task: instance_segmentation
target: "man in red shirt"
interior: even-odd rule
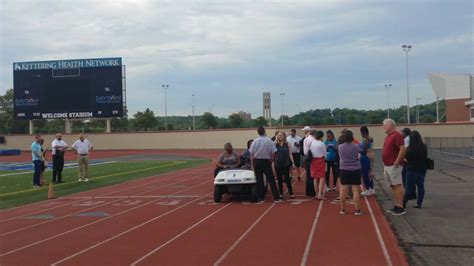
[[[385,119],[383,122],[383,129],[387,135],[385,138],[382,153],[382,158],[384,166],[384,178],[391,187],[393,195],[393,198],[395,205],[392,209],[387,211],[395,215],[402,215],[406,213],[405,209],[403,207],[403,198],[402,175],[402,166],[405,155],[406,147],[405,149],[403,136],[396,129],[396,124],[394,120],[390,119]]]

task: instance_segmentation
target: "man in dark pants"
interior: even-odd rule
[[[56,138],[52,143],[51,148],[52,146],[53,167],[53,171],[52,182],[55,183],[63,183],[62,178],[62,173],[64,166],[64,152],[67,150],[68,146],[62,138],[62,135],[58,133],[57,135],[56,133]]]
[[[40,135],[36,135],[31,147],[32,160],[34,168],[33,177],[33,188],[38,188],[41,186],[40,182],[41,168],[41,164],[43,163],[41,159],[42,158],[41,145],[40,146],[41,137]]]
[[[266,137],[266,133],[264,127],[259,127],[257,130],[259,137],[255,139],[250,147],[249,151],[251,155],[252,166],[257,180],[257,191],[259,199],[259,202],[263,202],[265,198],[264,184],[263,175],[265,174],[267,181],[270,185],[275,203],[284,202],[279,198],[279,193],[276,186],[275,180],[273,175],[272,164],[274,160],[275,152],[277,151],[276,146],[270,139]]]
[[[305,192],[306,196],[310,196],[312,197],[316,196],[316,193],[314,187],[314,181],[312,177],[311,178],[310,165],[312,158],[312,157],[308,155],[308,151],[311,144],[315,139],[310,134],[310,130],[312,129],[308,126],[306,126],[301,130],[303,130],[305,135],[303,139],[302,140],[303,142],[301,146],[302,150],[302,156],[304,156],[304,166],[306,174]]]

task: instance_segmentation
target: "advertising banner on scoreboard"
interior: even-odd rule
[[[124,108],[123,103],[123,67],[121,58],[97,58],[95,59],[55,60],[47,61],[21,62],[13,62],[14,87],[14,111],[15,119],[70,119],[101,118],[122,117]]]

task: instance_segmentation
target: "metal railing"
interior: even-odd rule
[[[437,152],[456,155],[465,157],[474,158],[474,137],[426,137],[425,140],[427,147],[430,152]]]

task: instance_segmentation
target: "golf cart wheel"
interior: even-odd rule
[[[220,203],[222,199],[222,190],[221,186],[217,185],[216,185],[214,189],[214,200],[216,203]]]

